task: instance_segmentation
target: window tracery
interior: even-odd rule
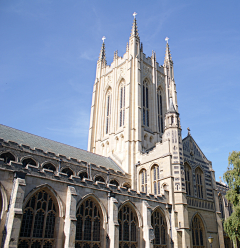
[[[192,234],[193,244],[193,248],[205,248],[204,243],[204,229],[202,221],[198,215],[197,215],[193,218],[192,225]]]
[[[195,172],[196,185],[197,195],[198,198],[203,198],[204,194],[203,193],[203,173],[200,168],[197,168]]]
[[[136,213],[132,207],[127,204],[120,209],[118,214],[119,230],[119,248],[136,248],[138,247],[137,242],[137,218]]]
[[[154,230],[155,238],[153,242],[154,248],[166,248],[167,246],[167,227],[164,215],[163,216],[162,212],[158,209],[152,213],[151,220],[151,224]]]
[[[160,133],[163,133],[163,118],[162,103],[162,96],[160,88],[157,93],[157,99],[158,115],[158,128]]]
[[[148,193],[147,192],[147,173],[146,169],[142,169],[139,174],[140,190],[142,192]]]
[[[19,243],[18,248],[50,248],[54,247],[54,234],[56,218],[56,207],[53,199],[51,195],[46,192],[45,190],[41,190],[32,196],[26,205],[23,212],[23,216],[21,225]]]
[[[157,165],[153,165],[152,170],[151,168],[152,180],[152,191],[154,194],[155,195],[160,194],[160,175],[159,166]]]
[[[90,198],[88,198],[78,207],[76,218],[77,216],[76,235],[75,248],[101,248],[100,231],[102,223],[102,218],[101,211],[99,205],[95,201]]]
[[[187,164],[185,164],[185,178],[186,190],[186,194],[190,196],[191,196],[192,191],[191,193],[192,186],[191,184],[192,178],[192,174],[190,166]]]
[[[124,126],[125,116],[125,86],[123,85],[121,85],[120,90],[120,99],[119,108],[120,110],[119,115],[120,115],[119,120],[120,123],[119,124],[120,127]]]
[[[143,125],[149,127],[149,90],[147,80],[144,80],[143,84],[142,97],[143,113]]]

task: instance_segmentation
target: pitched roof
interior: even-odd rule
[[[26,145],[33,149],[37,148],[42,150],[45,152],[52,152],[58,155],[63,155],[69,158],[74,158],[78,160],[83,161],[94,164],[99,166],[103,166],[107,168],[119,171],[124,172],[111,158],[95,154],[75,147],[51,140],[35,135],[22,131],[0,124],[0,138],[6,141],[12,141],[17,143],[20,145]]]

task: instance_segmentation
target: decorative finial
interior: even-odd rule
[[[106,38],[104,35],[102,38],[103,44]]]
[[[133,13],[134,18],[135,20],[137,13],[136,12]]]
[[[188,135],[192,135],[190,133],[190,128],[188,126],[187,131],[188,129]]]
[[[169,38],[167,37],[166,36],[165,41],[168,43]]]

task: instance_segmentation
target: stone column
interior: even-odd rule
[[[154,231],[151,225],[151,209],[147,201],[143,201],[142,203],[142,207],[143,223],[143,237],[145,245],[143,246],[146,248],[152,248],[153,246],[152,241],[153,241],[155,237],[154,235]]]
[[[119,246],[119,231],[118,214],[118,205],[117,207],[118,202],[114,197],[110,197],[109,200],[109,214],[108,233],[110,241],[110,248],[118,248]]]
[[[65,223],[64,227],[65,241],[64,248],[75,248],[75,244],[76,226],[76,206],[77,202],[76,198],[77,194],[75,188],[71,186],[68,186],[67,192],[66,205]]]
[[[25,185],[26,187],[25,179],[25,175],[27,174],[20,172],[16,172],[14,177],[12,190],[10,200],[9,209],[7,215],[5,226],[5,238],[3,241],[3,248],[17,248],[17,246],[21,225],[23,203],[25,192]]]

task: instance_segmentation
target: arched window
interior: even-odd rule
[[[132,186],[128,183],[124,183],[123,186],[124,187],[128,189],[132,188],[130,187]]]
[[[102,224],[102,216],[100,208],[98,204],[93,200],[94,199],[88,198],[78,207],[76,218],[77,216],[76,232],[76,236],[75,247],[78,248],[98,248],[102,247],[101,245],[100,232]]]
[[[158,128],[160,133],[163,133],[163,118],[162,103],[162,98],[161,91],[160,88],[157,92],[157,99],[158,115]]]
[[[26,166],[28,164],[35,166],[36,166],[36,162],[31,158],[27,158],[22,161],[23,166]]]
[[[151,220],[151,224],[154,230],[155,238],[153,242],[154,246],[154,247],[159,248],[159,247],[163,248],[167,247],[167,227],[165,218],[161,211],[158,209],[152,213]]]
[[[143,111],[143,124],[144,126],[148,126],[149,128],[149,91],[147,82],[146,79],[143,83],[142,99]]]
[[[73,176],[73,171],[69,168],[64,168],[62,171],[62,173],[64,173],[68,175],[69,178],[72,174]]]
[[[130,205],[126,204],[120,209],[118,214],[119,230],[119,248],[136,248],[138,247],[137,242],[137,218],[136,214],[134,210]]]
[[[154,195],[160,194],[160,175],[159,166],[157,165],[153,165],[152,170],[151,168],[152,184],[152,191]]]
[[[140,190],[141,191],[147,193],[147,173],[146,169],[142,169],[139,174]]]
[[[120,94],[119,99],[120,97],[119,101],[120,99],[119,106],[119,112],[120,110],[119,115],[120,115],[119,118],[119,125],[120,127],[124,126],[125,116],[125,86],[123,85],[121,85],[120,90]]]
[[[191,187],[192,183],[191,185],[192,178],[192,174],[190,166],[187,164],[185,164],[185,178],[186,190],[186,194],[190,196],[191,196],[192,186]]]
[[[230,202],[228,202],[228,207],[229,215],[230,217],[233,211],[232,210],[232,206]]]
[[[54,171],[56,171],[56,169],[54,165],[50,163],[46,163],[48,164],[44,164],[43,168],[46,169]]]
[[[119,186],[119,183],[114,179],[110,181],[110,185],[111,184],[118,186]]]
[[[197,197],[199,198],[203,198],[204,194],[203,193],[203,173],[201,169],[199,168],[197,168],[195,172],[196,187],[197,193]]]
[[[44,190],[40,190],[35,194],[33,195],[24,208],[21,226],[20,232],[20,236],[18,244],[18,248],[30,248],[34,247],[45,248],[50,248],[55,247],[54,241],[54,237],[55,223],[57,213],[56,208],[56,204],[55,204],[52,196]]]
[[[218,197],[219,203],[219,209],[221,213],[221,219],[224,221],[225,216],[224,211],[224,206],[223,199],[220,193]]]
[[[193,218],[192,225],[192,232],[193,248],[205,248],[204,242],[205,238],[204,227],[202,221],[198,215],[197,215]]]
[[[1,154],[0,158],[3,158],[5,163],[9,163],[11,161],[15,161],[15,157],[9,152]]]
[[[79,172],[79,176],[82,180],[84,178],[88,178],[88,176],[87,172],[81,172],[80,174]]]
[[[110,126],[111,112],[111,91],[108,91],[107,95],[106,96],[106,125],[105,123],[106,127],[106,134],[109,134],[110,130]]]
[[[96,176],[95,178],[95,182],[99,181],[100,182],[105,182],[104,178],[100,176]]]

